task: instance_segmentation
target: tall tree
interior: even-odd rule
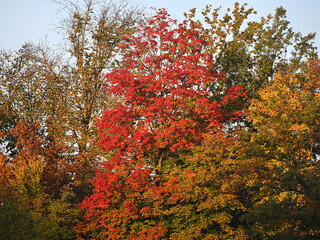
[[[86,221],[78,226],[79,236],[83,238],[102,239],[137,238],[152,239],[170,238],[175,239],[245,239],[252,237],[278,236],[287,237],[286,232],[293,229],[284,227],[288,218],[279,225],[280,235],[269,233],[266,225],[253,224],[249,219],[254,216],[246,213],[255,212],[261,205],[255,204],[263,194],[256,190],[264,187],[264,177],[270,177],[270,184],[275,184],[265,161],[259,158],[247,158],[243,161],[241,141],[236,129],[241,126],[246,113],[248,100],[257,98],[258,91],[273,82],[275,71],[296,73],[303,70],[302,62],[306,59],[316,57],[315,49],[311,43],[313,35],[303,37],[289,28],[289,23],[285,18],[285,10],[281,8],[277,9],[274,17],[263,18],[260,22],[243,23],[254,10],[236,4],[234,10],[219,18],[218,9],[212,11],[209,6],[203,11],[204,23],[194,20],[195,10],[186,15],[187,20],[180,24],[171,19],[166,10],[160,10],[156,15],[142,23],[133,36],[127,36],[121,47],[122,52],[121,67],[115,69],[106,75],[107,91],[118,98],[118,104],[113,109],[105,111],[98,123],[101,148],[111,152],[111,158],[104,163],[104,169],[98,172],[96,178],[92,181],[95,192],[81,204],[87,213]],[[293,54],[289,59],[284,54],[290,46],[302,50],[297,54]],[[248,134],[257,129],[244,127]],[[264,235],[259,235],[259,229],[262,225]],[[259,148],[253,144],[251,150]],[[244,90],[248,90],[248,98]]]
[[[115,58],[118,53],[118,46],[123,35],[133,32],[133,26],[139,15],[139,9],[130,7],[126,1],[120,1],[117,5],[111,1],[98,7],[96,2],[92,0],[86,0],[83,5],[76,5],[72,2],[66,1],[60,3],[67,8],[68,17],[62,22],[61,30],[66,36],[67,52],[66,61],[63,66],[64,76],[68,82],[68,93],[66,102],[69,109],[69,113],[66,120],[69,126],[69,130],[74,138],[73,141],[75,148],[80,154],[88,150],[93,135],[95,122],[102,112],[108,105],[108,97],[103,90],[103,85],[102,76],[106,70],[116,63]]]
[[[214,70],[214,62],[209,54],[204,51],[210,42],[205,40],[198,26],[188,27],[186,23],[177,24],[163,8],[154,16],[142,22],[134,35],[128,35],[121,46],[123,55],[122,64],[123,68],[116,68],[106,75],[107,87],[108,92],[118,97],[118,102],[114,109],[105,111],[98,123],[100,136],[100,146],[104,149],[113,153],[112,158],[104,163],[105,169],[98,173],[93,181],[94,193],[81,204],[87,211],[87,221],[79,228],[79,232],[92,239],[116,239],[131,238],[158,239],[162,237],[170,237],[180,226],[169,225],[163,218],[167,218],[165,213],[166,205],[174,205],[175,191],[178,183],[175,175],[183,174],[186,163],[185,158],[192,148],[199,145],[204,139],[206,134],[222,131],[224,123],[237,119],[244,115],[243,111],[231,112],[224,107],[230,104],[240,105],[245,94],[242,87],[232,86],[226,92],[221,101],[211,100],[211,94],[210,85],[220,77],[219,73]],[[171,195],[171,199],[166,203],[162,201],[162,197]],[[208,225],[207,228],[220,224],[216,221],[213,225]]]
[[[211,45],[208,49],[213,55],[216,62],[216,67],[223,73],[226,80],[212,86],[215,93],[219,98],[218,93],[223,92],[234,84],[243,86],[248,92],[250,98],[255,96],[257,90],[264,86],[272,79],[275,72],[285,71],[289,68],[298,70],[303,62],[310,58],[315,59],[317,55],[316,47],[313,45],[315,33],[304,36],[299,32],[295,32],[290,26],[290,22],[286,18],[286,10],[281,7],[277,8],[274,14],[262,17],[260,21],[250,21],[251,16],[257,12],[252,8],[248,8],[246,4],[235,3],[233,10],[228,8],[225,14],[220,13],[221,7],[213,9],[209,5],[201,12],[203,20],[195,20],[196,13],[196,9],[192,9],[186,16],[190,24],[201,24],[208,40],[211,41]]]
[[[276,76],[273,82],[259,92],[259,98],[252,101],[250,108],[250,118],[256,131],[250,134],[248,141],[247,162],[251,164],[247,181],[254,192],[254,197],[246,203],[252,204],[251,211],[247,218],[253,238],[270,239],[314,239],[319,238],[319,217],[320,197],[318,189],[320,184],[319,173],[319,144],[320,138],[319,129],[319,110],[320,105],[319,92],[319,59],[308,63],[307,71],[298,74],[290,73]]]
[[[61,49],[61,56],[55,55],[49,47],[26,44],[15,53],[1,52],[1,88],[0,105],[3,128],[12,129],[18,119],[27,119],[34,122],[40,121],[43,128],[51,137],[54,142],[62,148],[65,153],[69,155],[68,162],[74,181],[74,188],[80,199],[90,192],[90,187],[87,182],[93,175],[97,166],[99,151],[96,147],[94,139],[96,135],[95,121],[102,112],[112,104],[112,97],[107,95],[103,89],[103,82],[102,77],[105,71],[116,63],[116,57],[118,50],[118,46],[121,42],[121,36],[133,31],[134,24],[140,13],[140,9],[130,7],[126,1],[115,3],[111,2],[101,5],[92,0],[88,0],[79,5],[68,1],[60,2],[65,9],[68,15],[61,25],[61,31],[66,36],[65,41],[66,49]],[[14,155],[15,141],[11,136],[6,134],[3,140],[4,152]]]
[[[27,43],[15,52],[1,51],[0,63],[0,115],[2,164],[1,183],[11,193],[1,195],[1,201],[6,203],[0,206],[1,222],[5,228],[1,229],[1,239],[74,239],[73,226],[79,215],[78,204],[92,190],[88,180],[92,178],[102,155],[96,148],[95,138],[96,132],[95,121],[102,111],[111,105],[112,97],[105,94],[102,77],[105,71],[116,62],[116,58],[122,35],[131,32],[135,22],[140,14],[140,10],[132,7],[124,1],[117,3],[110,2],[102,6],[94,1],[88,0],[79,5],[68,1],[62,2],[68,15],[60,28],[65,38],[65,49],[54,52],[48,47]],[[14,225],[22,226],[18,229],[14,230]],[[4,181],[8,178],[13,180],[9,183]]]

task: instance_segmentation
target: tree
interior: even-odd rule
[[[246,212],[246,207],[241,201],[240,195],[244,183],[237,167],[237,153],[241,147],[237,138],[221,132],[214,134],[208,132],[201,144],[193,148],[191,153],[186,155],[184,165],[168,173],[168,181],[163,184],[159,189],[155,188],[151,189],[153,199],[157,200],[156,207],[162,212],[168,231],[167,238],[176,239],[250,239],[245,230],[245,224],[242,218]]]
[[[68,84],[66,99],[66,105],[69,110],[64,116],[63,122],[67,125],[64,133],[66,140],[70,144],[69,151],[72,155],[76,154],[73,171],[75,182],[75,190],[79,196],[79,201],[92,190],[87,181],[92,178],[96,169],[101,153],[96,147],[95,140],[97,133],[95,122],[104,110],[112,105],[112,97],[103,90],[103,79],[104,71],[116,63],[116,56],[119,52],[118,47],[121,42],[122,36],[130,33],[134,31],[134,24],[140,16],[140,9],[136,8],[130,6],[127,1],[120,1],[116,4],[111,1],[105,4],[99,4],[93,0],[85,0],[82,5],[77,5],[69,1],[61,1],[60,4],[66,8],[69,15],[62,23],[61,28],[62,33],[67,36],[66,42],[68,47],[66,59],[68,59],[61,67],[65,80]]]
[[[291,72],[283,75],[277,75],[270,84],[259,92],[259,98],[252,101],[249,116],[256,131],[250,134],[247,145],[247,161],[253,163],[248,169],[250,173],[247,180],[249,188],[254,192],[254,196],[249,203],[251,211],[247,218],[253,238],[266,239],[310,239],[319,238],[319,218],[318,213],[320,204],[319,183],[319,106],[319,60],[309,61],[305,71],[297,74]]]
[[[261,94],[259,90],[275,83],[274,76],[275,72],[296,74],[304,70],[303,63],[306,59],[318,56],[311,42],[314,35],[303,36],[299,33],[294,33],[285,17],[285,10],[278,7],[274,17],[269,16],[258,22],[250,22],[244,27],[245,21],[254,11],[236,3],[234,10],[219,18],[218,9],[212,11],[209,6],[203,11],[204,23],[194,20],[195,8],[186,17],[186,21],[180,24],[170,18],[166,10],[160,10],[155,16],[141,23],[133,36],[127,36],[120,46],[122,59],[119,66],[106,75],[106,90],[119,100],[113,109],[105,111],[98,123],[101,149],[111,152],[111,157],[105,161],[103,170],[99,171],[93,181],[94,191],[81,205],[87,211],[86,221],[78,226],[78,233],[82,238],[105,239],[141,238],[148,239],[170,238],[175,239],[246,239],[252,237],[278,236],[287,237],[286,233],[294,229],[286,225],[288,220],[284,214],[277,226],[280,236],[269,231],[268,225],[253,219],[263,205],[259,201],[264,198],[265,181],[275,185],[268,163],[260,155],[259,144],[254,141],[255,123],[246,120],[247,104]],[[237,128],[242,128],[252,141],[247,142],[240,138]],[[290,48],[301,49],[287,58],[284,53]],[[288,200],[285,206],[292,206],[293,202]]]
[[[281,7],[276,9],[274,15],[263,16],[260,21],[250,21],[250,17],[256,13],[253,8],[247,8],[247,4],[240,5],[236,2],[233,9],[228,9],[224,15],[220,14],[221,7],[213,10],[211,6],[207,6],[202,12],[203,20],[195,20],[196,13],[196,9],[192,9],[189,13],[185,15],[191,25],[196,24],[201,24],[206,39],[212,43],[207,49],[213,56],[216,61],[216,66],[226,80],[218,82],[212,85],[212,89],[218,99],[220,92],[224,93],[226,89],[235,84],[242,86],[248,91],[248,99],[255,97],[256,92],[270,82],[276,72],[289,70],[288,68],[299,70],[305,60],[317,58],[317,51],[313,44],[315,34],[310,34],[303,36],[300,32],[296,32],[290,27],[290,23],[286,18],[286,10]]]
[[[2,167],[1,178],[2,185],[6,191],[1,191],[0,222],[1,220],[0,238],[5,239],[73,239],[74,235],[73,226],[79,216],[79,212],[65,196],[71,194],[64,189],[67,188],[70,181],[61,149],[55,147],[45,135],[41,134],[39,125],[22,120],[16,125],[12,131],[8,133],[16,138],[16,142],[17,154],[13,157],[7,157],[1,155],[1,163]],[[56,209],[59,204],[60,210]],[[65,227],[54,227],[61,225]]]
[[[68,15],[59,28],[66,37],[65,48],[55,55],[50,48],[27,43],[15,52],[0,51],[0,239],[75,239],[74,225],[79,239],[303,239],[318,238],[319,182],[319,60],[304,61],[318,57],[313,43],[314,34],[303,36],[290,28],[283,8],[278,8],[274,15],[263,18],[259,21],[247,22],[254,10],[238,3],[221,16],[218,9],[213,10],[208,5],[202,12],[203,20],[195,20],[196,9],[192,9],[180,24],[161,8],[153,17],[140,19],[140,10],[129,6],[126,1],[101,5],[93,0],[85,0],[82,5],[67,1],[59,2]],[[87,216],[80,221],[79,202]]]
[[[66,1],[59,2],[65,9],[68,15],[59,28],[66,37],[66,49],[61,49],[62,57],[52,51],[49,47],[26,44],[14,54],[2,50],[1,57],[2,66],[0,70],[1,86],[0,105],[3,131],[13,129],[16,123],[22,118],[32,122],[41,122],[41,126],[50,136],[55,145],[60,146],[68,157],[64,158],[69,166],[69,170],[73,177],[73,189],[77,194],[77,201],[81,201],[92,189],[87,182],[94,175],[101,153],[96,147],[94,139],[97,133],[95,122],[103,110],[112,104],[112,97],[107,95],[103,89],[103,82],[102,77],[106,69],[116,63],[116,56],[122,35],[132,32],[133,26],[140,13],[138,8],[131,8],[125,0],[116,4],[110,2],[104,5],[100,5],[92,0],[87,0],[82,5]],[[5,134],[2,140],[3,150],[7,155],[14,156],[15,140],[11,135]]]
[[[96,7],[97,3],[92,0],[86,0],[83,5],[77,5],[68,1],[63,1],[59,3],[66,8],[69,15],[62,23],[60,28],[63,34],[67,36],[66,41],[68,48],[67,60],[61,67],[64,76],[68,84],[68,93],[66,97],[66,103],[70,110],[69,114],[66,116],[68,124],[68,131],[72,133],[74,147],[80,154],[89,151],[88,145],[95,134],[95,130],[94,123],[101,113],[108,105],[109,98],[103,89],[103,83],[102,78],[104,71],[115,63],[115,55],[118,54],[118,46],[121,41],[121,36],[132,32],[134,23],[139,16],[139,10],[136,8],[129,8],[127,1],[120,1],[117,5],[112,2]]]
[[[225,107],[229,104],[240,105],[245,94],[242,87],[232,86],[227,90],[221,101],[211,100],[212,93],[209,86],[222,76],[215,70],[214,62],[211,57],[205,50],[210,42],[206,41],[198,26],[187,27],[187,22],[177,24],[163,8],[153,17],[142,22],[134,35],[128,35],[121,46],[123,58],[121,64],[122,68],[116,68],[106,75],[108,93],[117,96],[118,102],[114,109],[105,111],[99,121],[100,146],[104,149],[112,152],[112,157],[104,163],[105,168],[97,173],[96,178],[92,181],[94,188],[94,193],[81,204],[87,211],[87,221],[80,225],[78,231],[85,236],[94,239],[116,239],[131,238],[158,239],[162,237],[168,237],[177,230],[170,226],[166,220],[165,207],[161,206],[163,196],[175,195],[175,187],[178,187],[175,174],[183,174],[186,163],[185,159],[193,148],[201,144],[204,140],[206,134],[222,131],[224,124],[240,118],[245,114],[241,111],[231,112]]]
[[[91,0],[79,5],[69,2],[64,2],[69,14],[62,25],[66,39],[66,49],[61,49],[61,52],[55,53],[45,45],[37,46],[28,42],[15,52],[1,51],[0,81],[1,143],[2,161],[1,184],[4,188],[0,198],[3,203],[0,210],[2,227],[1,238],[8,239],[74,239],[73,225],[79,218],[78,203],[92,190],[88,180],[92,178],[102,153],[96,147],[94,139],[96,135],[95,120],[112,102],[112,98],[107,96],[103,88],[102,72],[115,63],[115,56],[123,34],[129,33],[140,13],[138,8],[132,8],[124,1],[118,4],[99,5]]]

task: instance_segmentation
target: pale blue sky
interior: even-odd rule
[[[16,50],[25,42],[32,42],[37,43],[43,40],[47,36],[48,41],[54,44],[59,40],[57,33],[55,33],[55,26],[58,22],[57,10],[58,6],[50,0],[0,0],[0,48]],[[241,4],[246,2],[258,12],[257,16],[265,16],[270,13],[274,13],[274,9],[279,6],[283,6],[287,11],[287,16],[294,30],[306,34],[310,32],[317,32],[316,44],[320,49],[320,0],[238,0]],[[233,0],[131,0],[131,4],[135,5],[139,3],[147,9],[151,7],[162,8],[167,8],[170,14],[177,18],[182,18],[182,14],[192,8],[202,9],[205,5],[210,4],[216,7],[220,6],[224,9],[228,7],[232,7],[235,1]]]

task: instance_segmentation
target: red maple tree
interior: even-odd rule
[[[225,108],[228,104],[241,105],[239,100],[246,95],[242,87],[232,86],[219,101],[213,100],[212,87],[222,77],[215,69],[214,61],[211,54],[206,50],[210,43],[204,36],[202,28],[194,23],[189,26],[187,21],[177,24],[163,8],[152,17],[141,22],[134,35],[126,36],[121,45],[121,67],[113,69],[110,73],[106,74],[106,80],[108,93],[114,96],[118,101],[115,108],[105,111],[98,123],[101,148],[112,153],[112,157],[103,164],[104,169],[98,172],[92,183],[95,191],[81,204],[87,213],[85,222],[78,226],[79,238],[83,237],[95,239],[158,239],[169,235],[169,230],[163,218],[164,210],[160,210],[162,204],[178,202],[170,194],[178,185],[180,178],[173,176],[178,172],[184,172],[183,168],[185,156],[195,147],[201,144],[205,137],[209,134],[214,134],[222,131],[227,123],[244,115],[238,108]],[[170,196],[168,203],[163,199]]]

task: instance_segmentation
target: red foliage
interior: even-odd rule
[[[162,171],[163,161],[168,160],[170,156],[175,156],[180,152],[189,150],[193,146],[200,144],[206,133],[218,131],[226,121],[244,115],[241,111],[235,113],[224,110],[224,106],[230,103],[237,103],[238,98],[245,95],[240,87],[233,86],[221,102],[212,100],[211,87],[221,75],[215,70],[214,62],[210,54],[206,53],[206,46],[211,43],[205,41],[200,29],[196,26],[188,27],[186,22],[176,26],[176,21],[171,19],[165,10],[160,10],[155,16],[140,25],[134,36],[127,36],[121,47],[123,54],[122,64],[125,68],[115,69],[106,75],[107,87],[108,92],[119,99],[118,106],[114,109],[105,111],[98,124],[101,148],[114,153],[112,159],[104,163],[104,171],[98,172],[96,177],[93,181],[94,193],[83,202],[82,206],[87,212],[87,222],[77,231],[90,235],[95,239],[120,239],[129,238],[158,239],[166,235],[166,229],[158,218],[158,213],[155,207],[161,203],[167,192],[177,184],[174,178],[169,179],[166,183],[160,184],[157,176],[153,177],[152,171]],[[171,196],[168,202],[174,202],[178,200],[179,196]]]

